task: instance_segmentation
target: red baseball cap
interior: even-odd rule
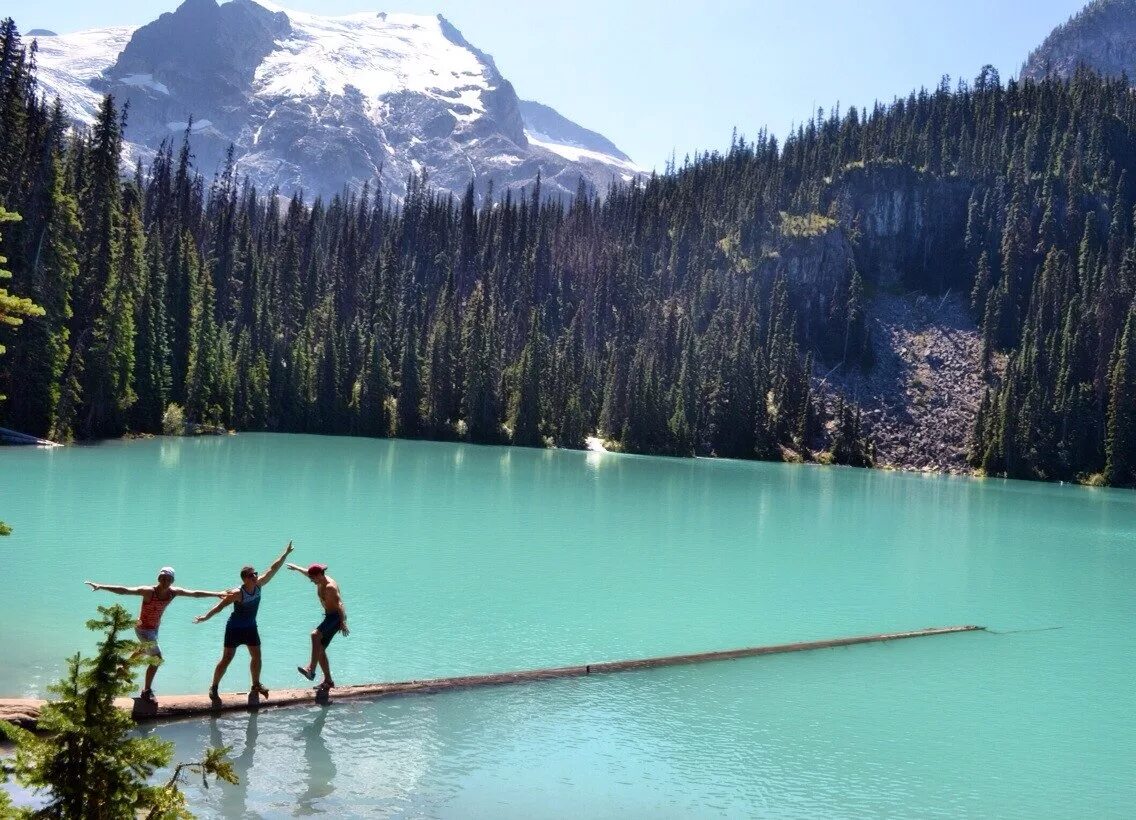
[[[323,572],[327,569],[327,565],[319,563],[312,563],[307,569],[307,574],[310,575],[314,574],[318,572]]]

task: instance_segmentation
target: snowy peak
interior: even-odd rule
[[[598,133],[585,128],[566,118],[554,109],[535,101],[520,100],[520,109],[527,130],[539,139],[564,146],[590,151],[631,163],[630,158],[617,148],[610,140]]]
[[[470,50],[455,44],[444,35],[442,22],[436,17],[386,14],[358,14],[340,17],[322,17],[307,13],[281,11],[291,23],[291,35],[277,43],[276,50],[266,56],[256,72],[256,92],[267,96],[308,97],[325,93],[342,97],[350,88],[375,101],[387,94],[408,91],[454,100],[457,107],[480,108],[479,93],[491,87],[495,78]]]
[[[461,192],[474,179],[476,191],[531,186],[539,173],[549,195],[574,194],[581,176],[594,189],[603,190],[613,178],[627,180],[640,170],[609,141],[538,103],[522,103],[490,57],[470,44],[445,17],[387,13],[363,13],[334,17],[287,10],[268,2],[187,0],[179,8],[138,29],[102,29],[40,40],[40,79],[46,93],[59,96],[69,114],[79,123],[90,123],[105,92],[131,105],[127,137],[130,154],[145,157],[170,138],[179,139],[192,120],[191,145],[201,171],[212,174],[232,143],[241,170],[263,189],[278,186],[287,193],[327,194],[380,179],[384,188],[400,195],[410,172],[426,172],[434,186]]]
[[[94,87],[101,84],[102,73],[111,66],[128,43],[135,30],[129,27],[114,27],[90,30],[71,34],[37,38],[38,50],[36,57],[38,81],[41,89],[50,97],[59,97],[67,114],[79,124],[92,124],[103,94]]]

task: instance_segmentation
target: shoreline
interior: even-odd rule
[[[597,436],[587,436],[583,448],[548,447],[542,448],[523,447],[510,444],[485,444],[458,439],[349,436],[262,430],[250,431],[229,431],[225,434],[203,434],[182,436],[142,433],[128,433],[118,437],[75,441],[63,444],[57,443],[51,446],[0,445],[0,452],[9,447],[53,451],[57,449],[97,447],[109,444],[129,444],[142,441],[186,439],[204,439],[227,438],[248,434],[280,436],[309,436],[332,439],[356,439],[372,441],[396,441],[459,444],[480,447],[538,450],[548,450],[697,461],[831,467],[919,476],[929,476],[983,480],[1021,481],[1033,484],[1101,489],[1130,490],[1136,489],[1131,487],[1095,484],[1090,481],[1045,480],[984,475],[980,470],[965,471],[889,463],[863,467],[826,463],[817,459],[774,460],[727,458],[711,455],[671,456],[646,453],[627,452],[606,447],[607,439]]]
[[[553,450],[600,455],[604,454],[697,461],[832,467],[916,476],[928,476],[983,480],[1021,481],[1032,484],[1099,489],[1132,490],[1136,488],[1093,483],[1089,481],[1045,480],[984,475],[980,470],[964,471],[888,463],[864,467],[825,463],[817,459],[779,460],[725,458],[711,455],[674,456],[620,451],[606,447],[607,440],[597,436],[587,436],[585,448],[548,447],[544,448],[521,447],[509,444],[484,444],[456,439],[349,436],[260,430],[254,431],[229,431],[224,435],[205,434],[185,436],[169,436],[161,434],[129,433],[119,437],[76,441],[51,447],[20,447],[26,449],[50,451],[63,448],[80,448],[168,439],[201,439],[228,438],[248,434],[280,436],[309,436],[332,439],[356,439],[374,441],[392,441],[425,442],[441,444],[459,444],[480,447],[511,448],[530,450]],[[21,445],[0,445],[0,453],[9,446],[16,447]]]

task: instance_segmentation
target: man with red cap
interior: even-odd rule
[[[311,634],[312,649],[310,663],[306,667],[298,665],[297,670],[310,681],[315,680],[315,671],[317,664],[323,673],[324,679],[317,688],[326,691],[335,686],[332,679],[326,652],[327,647],[336,633],[341,631],[346,637],[349,633],[346,614],[338,585],[326,572],[327,566],[319,563],[314,563],[306,568],[289,563],[286,568],[303,573],[316,585],[318,598],[324,610],[325,617]]]

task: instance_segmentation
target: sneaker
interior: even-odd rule
[[[315,677],[315,672],[304,667],[298,665],[297,670],[299,673],[310,681],[314,681]]]
[[[260,682],[253,684],[252,691],[262,696],[266,699],[270,698],[269,697],[269,690],[259,683]]]

